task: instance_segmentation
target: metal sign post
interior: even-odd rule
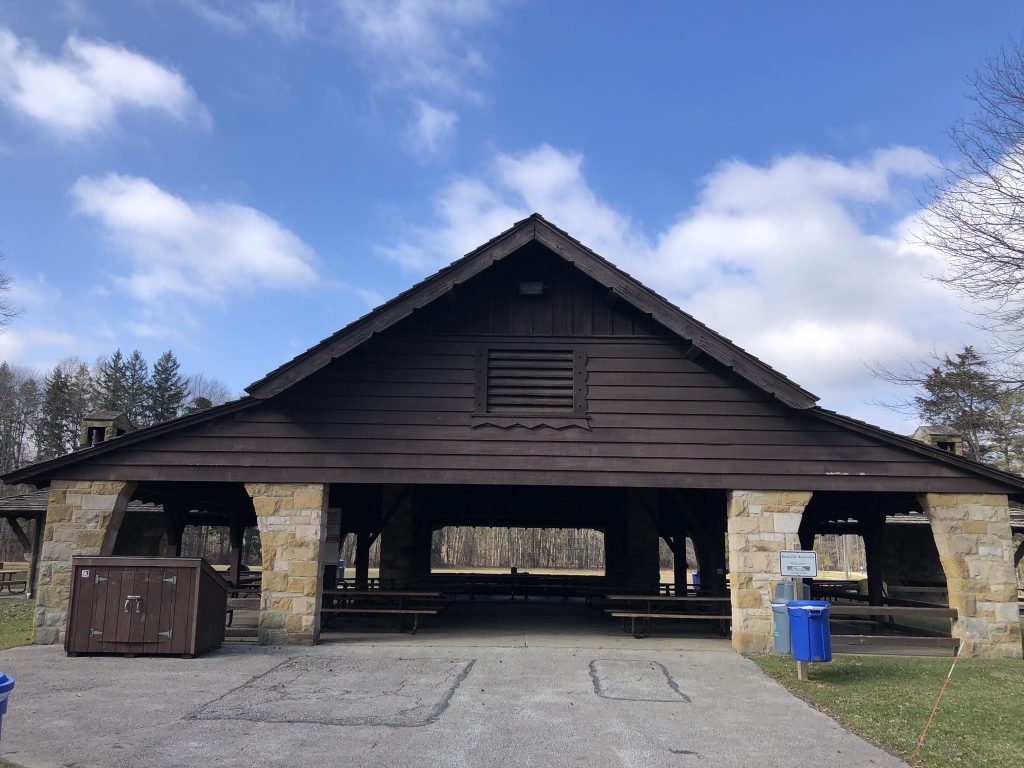
[[[790,578],[793,584],[793,595],[797,596],[802,594],[801,586],[804,578],[814,578],[818,575],[817,556],[815,551],[781,551],[780,556],[780,571],[782,576]],[[805,682],[808,678],[809,663],[797,661],[797,672],[798,680]]]

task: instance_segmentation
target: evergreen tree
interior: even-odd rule
[[[35,436],[36,446],[36,458],[42,460],[65,454],[74,448],[77,443],[78,433],[69,434],[68,424],[74,417],[74,410],[71,377],[58,365],[44,380],[43,402]]]
[[[105,410],[120,411],[124,410],[125,397],[126,363],[119,348],[112,356],[99,362],[95,385],[96,394],[95,399],[97,408]]]
[[[198,396],[191,400],[185,410],[185,415],[191,415],[213,407],[213,403],[206,397]]]
[[[36,460],[62,455],[75,449],[79,445],[81,424],[85,416],[94,409],[93,395],[94,383],[87,367],[74,357],[62,361],[45,377],[37,421],[33,429],[36,447]]]
[[[967,346],[953,358],[946,354],[931,370],[921,383],[923,391],[914,398],[918,413],[928,424],[950,427],[963,435],[965,455],[979,461],[990,461],[992,448],[990,437],[998,422],[996,414],[1003,392],[999,383],[991,374],[987,363],[971,346]]]
[[[151,384],[149,366],[138,350],[134,350],[125,365],[124,394],[124,401],[121,409],[135,426],[144,426],[149,424]]]
[[[149,423],[150,378],[148,365],[138,350],[134,350],[128,358],[118,348],[111,357],[100,362],[95,389],[95,404],[97,408],[125,413],[134,426],[143,426]]]
[[[187,382],[180,373],[180,365],[173,353],[169,349],[154,363],[149,400],[149,416],[152,423],[157,423],[175,418],[181,413],[188,390]]]

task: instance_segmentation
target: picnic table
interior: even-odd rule
[[[20,587],[17,594],[25,593],[28,582],[28,572],[24,570],[6,569],[0,570],[0,593],[5,589],[11,594],[15,594],[15,588]]]
[[[604,596],[606,600],[613,603],[623,603],[623,608],[609,608],[605,610],[613,617],[622,619],[625,628],[628,619],[629,629],[636,638],[648,637],[650,633],[650,620],[668,619],[717,622],[722,633],[726,632],[730,615],[710,610],[731,602],[729,597],[650,595],[611,594]]]
[[[336,615],[340,614],[393,615],[399,616],[403,621],[400,627],[403,631],[409,630],[413,634],[417,632],[419,616],[436,615],[444,609],[443,604],[438,604],[443,598],[442,592],[432,591],[369,589],[346,589],[325,589],[323,592],[325,604],[329,598],[332,605],[324,605],[321,609],[322,613]],[[406,618],[411,619],[411,624],[404,624]]]

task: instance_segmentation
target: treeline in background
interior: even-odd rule
[[[126,357],[118,350],[89,365],[76,358],[65,359],[45,373],[0,363],[0,473],[11,471],[29,463],[65,454],[79,446],[81,422],[91,411],[106,410],[123,412],[135,427],[144,427],[225,402],[232,396],[225,384],[201,374],[186,376],[180,372],[180,365],[172,351],[166,351],[151,367],[137,350]],[[7,495],[25,490],[5,487],[0,492]]]

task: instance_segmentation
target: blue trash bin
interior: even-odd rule
[[[2,733],[2,720],[7,711],[9,696],[15,684],[15,679],[5,674],[0,674],[0,733]]]
[[[791,642],[793,658],[797,661],[806,662],[823,662],[831,660],[831,646],[829,624],[830,607],[827,601],[794,600],[787,603],[787,610],[790,621]]]

